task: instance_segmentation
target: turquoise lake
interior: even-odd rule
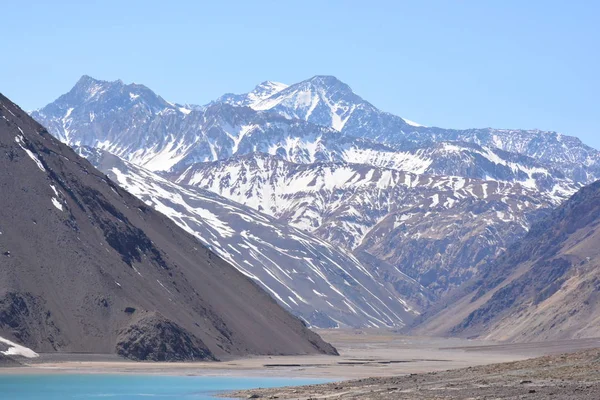
[[[151,397],[162,399],[214,399],[213,394],[229,390],[313,384],[327,382],[326,380],[304,379],[272,378],[205,377],[117,375],[0,375],[0,400],[33,400],[98,399],[105,398],[113,400],[124,400],[141,399]]]

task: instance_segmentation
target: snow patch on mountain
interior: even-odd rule
[[[402,326],[418,314],[417,306],[405,299],[389,285],[382,285],[354,256],[345,254],[323,240],[285,225],[272,218],[207,191],[187,186],[180,186],[153,173],[100,150],[80,147],[79,152],[120,185],[152,207],[166,215],[183,228],[200,239],[214,251],[263,287],[282,304],[314,326],[321,327],[354,326]],[[325,295],[328,302],[324,301],[325,297],[315,295],[314,290]],[[348,310],[348,303],[354,311]]]
[[[423,125],[407,119],[405,118],[401,118],[409,125],[415,127],[427,127]]]
[[[8,356],[19,356],[27,358],[38,358],[39,354],[28,348],[1,337],[0,338],[0,343],[8,346],[8,350],[4,351],[0,351],[0,355],[1,354]]]

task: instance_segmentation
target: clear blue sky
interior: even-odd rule
[[[70,89],[80,76],[86,73],[97,78],[145,84],[170,101],[203,104],[226,92],[245,92],[261,81],[270,80],[293,83],[318,74],[333,74],[350,85],[354,91],[378,107],[423,124],[454,128],[482,127],[547,129],[577,136],[600,149],[600,1],[475,0],[471,1],[205,1],[103,1],[31,0],[24,3],[15,1],[2,3],[2,59],[0,63],[0,90],[27,109],[39,108]]]

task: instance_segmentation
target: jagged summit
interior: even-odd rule
[[[94,82],[98,82],[99,80],[96,79],[90,76],[90,75],[89,75],[86,74],[82,75],[75,85],[76,86],[80,86],[87,85]]]
[[[114,116],[121,113],[125,113],[136,119],[148,121],[158,114],[178,114],[185,116],[191,113],[198,106],[184,106],[168,102],[144,85],[134,83],[126,84],[121,80],[111,81],[99,80],[84,74],[77,82],[70,91],[61,96],[54,102],[30,114],[37,120],[43,121],[52,132],[61,131],[57,138],[68,144],[74,144],[82,141],[73,139],[79,135],[78,128],[73,126],[83,122],[87,127],[100,120],[110,120],[112,124],[120,125],[120,120]]]
[[[290,118],[300,119],[317,124],[331,127],[339,131],[343,130],[345,125],[356,110],[370,110],[375,108],[355,93],[350,87],[333,76],[318,75],[288,87],[250,106],[257,110],[271,110]]]
[[[105,85],[110,84],[114,84],[122,86],[134,86],[147,87],[141,84],[133,83],[126,85],[122,79],[108,80],[98,79],[84,73],[79,79],[74,86],[74,88],[79,87],[84,87],[95,84],[101,84]]]
[[[309,83],[313,85],[331,89],[334,88],[339,90],[343,90],[349,92],[353,92],[350,86],[332,75],[316,75],[304,81],[299,83],[300,84],[305,83]]]
[[[321,75],[317,74],[319,75],[315,75],[310,78],[305,80],[305,81],[322,82],[336,83],[340,83],[344,84],[343,82],[336,77],[332,75]]]
[[[164,108],[172,107],[173,106],[144,85],[134,83],[126,84],[121,80],[109,81],[96,79],[88,75],[83,75],[76,83],[71,90],[59,98],[53,105],[66,110],[73,107],[73,110],[80,109],[82,105],[92,103],[105,103],[114,107],[126,107],[137,104],[142,104],[150,108],[155,112],[159,111]],[[35,112],[39,113],[54,112],[45,107]]]
[[[316,75],[311,78],[289,86],[281,83],[266,81],[256,86],[253,91],[243,94],[225,94],[212,103],[226,103],[238,106],[247,106],[257,110],[272,110],[288,118],[299,119],[325,126],[329,126],[339,131],[356,108],[375,109],[372,105],[354,93],[348,85],[331,75]]]
[[[113,81],[97,79],[87,75],[83,75],[74,85],[70,92],[76,95],[87,95],[88,98],[92,99],[96,93],[105,91],[109,88],[121,88],[128,86],[133,89],[136,88],[140,90],[150,90],[143,85],[131,84],[127,85],[120,79],[115,80]]]

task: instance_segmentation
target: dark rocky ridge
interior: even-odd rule
[[[163,215],[156,212],[113,183],[68,147],[60,142],[9,100],[0,94],[0,198],[0,335],[40,352],[80,352],[113,353],[117,351],[117,343],[140,326],[151,326],[142,339],[146,346],[176,333],[184,336],[180,342],[172,342],[164,355],[146,355],[150,359],[217,358],[224,355],[336,353],[334,349],[275,303],[268,295]],[[166,354],[182,348],[187,354]],[[125,355],[136,358],[140,352]]]
[[[117,354],[135,360],[170,361],[203,360],[214,360],[213,355],[203,342],[163,316],[155,313],[148,313],[119,333],[117,345]]]

